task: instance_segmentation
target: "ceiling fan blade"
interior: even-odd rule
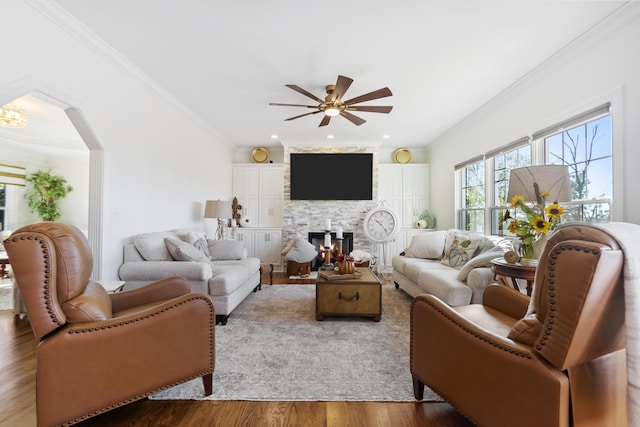
[[[318,108],[318,106],[305,105],[301,104],[297,104],[279,103],[269,103],[270,106],[290,106],[301,107],[314,108]]]
[[[293,120],[306,116],[316,114],[321,112],[320,110],[312,112],[303,114],[285,119],[285,121],[289,121]]]
[[[352,111],[372,112],[381,113],[388,113],[392,110],[393,106],[349,106],[348,109]]]
[[[352,83],[353,79],[340,75],[339,75],[336,83],[334,92],[335,96],[335,101],[340,101]]]
[[[320,103],[321,105],[325,101],[321,99],[296,85],[290,84],[285,85],[285,86],[310,98]]]
[[[331,119],[331,116],[329,116],[325,115],[321,121],[319,125],[319,127],[322,127],[328,125]]]
[[[345,105],[350,105],[362,102],[364,102],[385,97],[392,96],[392,93],[388,87],[384,87],[386,88],[379,89],[375,91],[353,98],[344,102]]]
[[[366,122],[367,121],[363,119],[348,112],[344,110],[340,112],[340,115],[344,117],[356,125],[359,126]]]

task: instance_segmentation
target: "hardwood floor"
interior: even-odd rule
[[[241,426],[420,426],[469,426],[473,425],[447,403],[321,402],[268,402],[246,401],[152,401],[144,399],[88,420],[81,424],[85,426],[222,426],[226,427]],[[0,426],[24,427],[36,425],[35,406],[35,393],[36,341],[27,320],[15,321],[12,311],[0,311],[0,371],[2,375],[0,386]],[[292,283],[283,273],[274,273],[273,284]],[[268,274],[263,274],[263,286],[268,286],[269,279]],[[301,280],[297,283],[313,283],[308,280]]]

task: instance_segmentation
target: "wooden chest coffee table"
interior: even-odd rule
[[[319,272],[316,284],[316,319],[321,322],[325,316],[354,316],[371,317],[375,322],[380,321],[381,315],[381,284],[378,278],[366,267],[358,267],[357,271],[362,274],[358,277],[345,279],[332,272]],[[322,277],[321,273],[330,274],[328,278]]]

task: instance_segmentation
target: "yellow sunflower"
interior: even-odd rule
[[[524,197],[519,195],[517,195],[513,197],[511,201],[511,206],[514,208],[524,205],[525,201]]]
[[[508,227],[509,232],[510,232],[515,234],[518,228],[517,222],[515,220],[511,222]]]
[[[541,197],[546,197],[551,195],[551,192],[549,191],[541,191],[540,194]]]
[[[551,224],[551,223],[545,220],[543,216],[539,216],[530,222],[530,223],[535,232],[541,233],[545,233],[549,231]]]
[[[564,208],[556,203],[554,203],[545,208],[546,213],[549,215],[550,220],[552,220],[560,218],[560,216],[564,214]]]

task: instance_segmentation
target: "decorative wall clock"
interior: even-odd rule
[[[399,228],[399,223],[397,215],[393,210],[388,207],[380,206],[372,209],[367,213],[364,219],[364,233],[369,239],[375,242],[380,243],[392,241],[395,237]]]

